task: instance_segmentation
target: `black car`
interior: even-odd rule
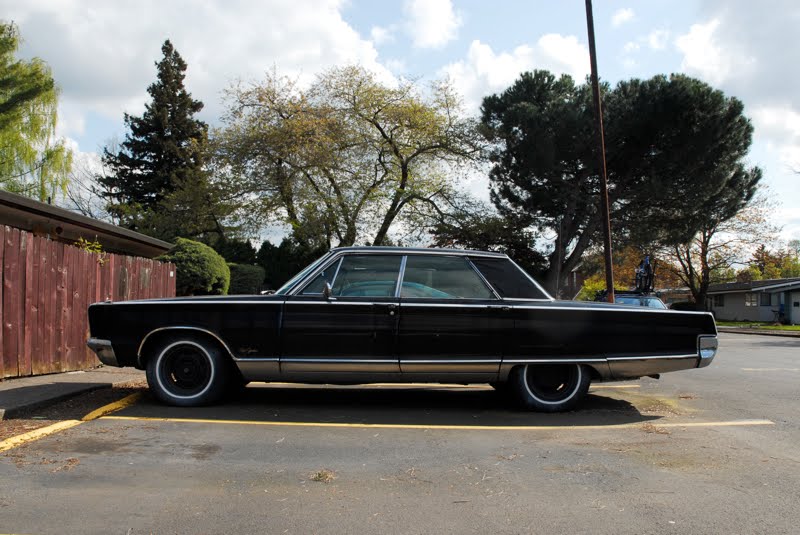
[[[709,365],[717,350],[716,326],[711,314],[554,300],[524,271],[504,254],[464,250],[373,247],[335,248],[295,276],[273,295],[196,297],[93,304],[89,309],[91,337],[88,343],[106,365],[145,368],[150,388],[162,402],[186,407],[217,402],[227,390],[254,380],[315,383],[431,382],[488,383],[508,392],[525,409],[554,412],[571,409],[585,395],[591,381],[621,380]]]

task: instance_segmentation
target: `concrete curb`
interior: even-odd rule
[[[16,418],[22,414],[42,408],[91,391],[109,388],[122,384],[146,379],[143,372],[125,369],[101,367],[89,370],[16,378],[0,381],[0,420]]]
[[[110,388],[114,385],[111,383],[93,383],[89,384],[71,383],[57,383],[52,385],[51,392],[46,392],[28,400],[15,401],[7,405],[0,396],[0,420],[14,418],[24,412],[33,410],[47,406],[85,393],[104,388]],[[15,390],[10,390],[6,393],[13,393]]]
[[[781,337],[800,338],[800,331],[780,331],[752,329],[731,327],[728,328],[724,327],[718,327],[717,330],[721,333],[727,333],[751,335],[774,336]]]

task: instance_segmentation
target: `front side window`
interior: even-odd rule
[[[395,295],[402,257],[398,255],[350,255],[343,258],[332,283],[332,296],[339,297],[391,297]]]
[[[438,256],[408,256],[404,273],[401,291],[402,298],[460,299],[494,299],[494,295],[471,266],[466,258],[460,257]]]
[[[338,270],[341,260],[341,259],[328,266],[313,279],[311,283],[307,284],[300,294],[303,295],[321,295],[323,292],[324,286],[326,282],[331,283],[333,282]]]
[[[771,306],[771,294],[765,292],[760,294],[760,305],[763,306]]]
[[[714,295],[713,306],[718,307],[723,307],[724,305],[724,294],[717,294],[719,295]]]
[[[745,296],[745,306],[750,307],[758,306],[758,294],[754,293],[746,293]]]

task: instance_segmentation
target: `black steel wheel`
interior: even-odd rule
[[[513,369],[509,377],[509,382],[515,400],[523,409],[542,412],[561,412],[571,410],[587,393],[591,380],[589,372],[586,368],[578,364],[544,364],[538,365],[528,364]]]
[[[160,400],[170,405],[183,406],[196,406],[216,402],[225,392],[230,375],[227,361],[216,346],[201,339],[190,337],[168,339],[158,346],[147,362],[146,373],[150,389]]]

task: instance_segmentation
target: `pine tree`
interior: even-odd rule
[[[125,114],[124,120],[129,132],[117,151],[104,150],[103,161],[111,173],[98,179],[106,191],[109,212],[118,217],[122,225],[158,238],[171,241],[178,237],[200,238],[222,232],[214,190],[205,167],[208,141],[208,126],[193,116],[203,109],[203,103],[193,99],[183,85],[187,65],[168,39],[162,46],[163,59],[157,63],[157,81],[147,88],[151,99],[141,117]]]

